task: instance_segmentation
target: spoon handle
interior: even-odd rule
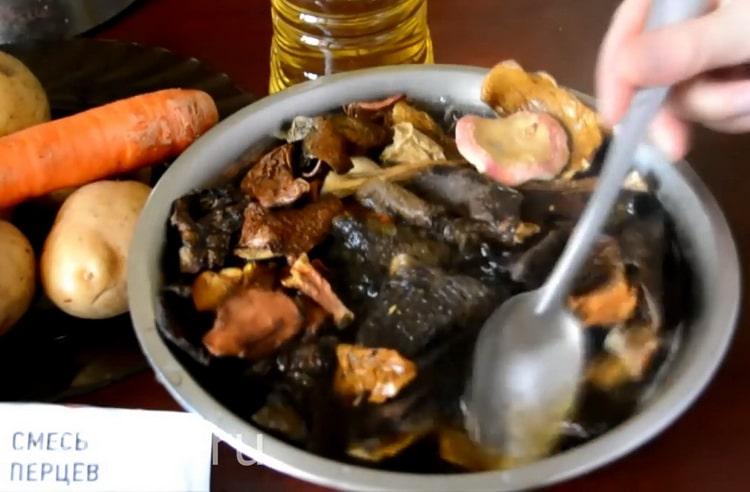
[[[635,150],[644,139],[647,133],[649,124],[668,95],[669,87],[654,87],[638,91],[632,101],[629,109],[612,141],[604,162],[597,185],[561,256],[543,287],[535,311],[540,314],[560,306],[570,289],[606,222],[620,194],[622,185],[632,167]],[[654,29],[673,23],[689,19],[703,12],[709,3],[705,0],[654,0],[647,24],[647,29]]]

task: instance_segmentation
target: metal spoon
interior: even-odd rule
[[[503,303],[485,323],[477,340],[470,379],[463,400],[466,428],[472,439],[501,456],[508,465],[516,465],[539,459],[549,453],[559,438],[565,422],[574,408],[581,384],[585,357],[584,337],[580,323],[565,307],[565,300],[619,196],[622,184],[631,169],[636,148],[644,140],[649,124],[666,98],[669,87],[643,89],[636,94],[607,154],[596,188],[563,253],[545,284],[537,290],[515,296]],[[705,11],[708,2],[702,0],[654,0],[646,29],[652,29],[691,18]]]

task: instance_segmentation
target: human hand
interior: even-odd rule
[[[690,147],[690,122],[696,122],[714,130],[730,133],[750,132],[750,0],[714,0],[712,10],[699,18],[649,32],[643,32],[652,0],[624,0],[616,12],[599,54],[596,76],[596,87],[600,113],[606,125],[612,126],[622,118],[635,91],[641,87],[665,85],[675,85],[665,107],[652,123],[651,138],[670,158],[677,159],[683,157]]]

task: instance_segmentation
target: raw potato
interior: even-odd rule
[[[50,116],[50,109],[47,97],[39,81],[29,69],[19,60],[4,52],[0,52],[0,137],[49,120]]]
[[[8,222],[0,221],[0,335],[4,334],[20,319],[30,306],[35,290],[35,260],[33,250],[28,240],[18,229]]]
[[[150,192],[150,187],[135,181],[100,181],[83,186],[70,195],[61,208],[51,231],[45,243],[41,259],[41,277],[46,294],[60,309],[74,316],[91,319],[104,319],[125,313],[128,309],[126,282],[127,270],[127,255],[134,229],[140,213]]]

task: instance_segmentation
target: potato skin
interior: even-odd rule
[[[73,316],[90,319],[105,319],[125,313],[128,309],[126,277],[127,273],[127,255],[136,223],[151,189],[142,183],[133,181],[99,181],[81,187],[68,197],[59,211],[52,229],[44,244],[41,260],[41,275],[45,293],[60,309]]]
[[[28,309],[32,301],[35,289],[35,259],[33,250],[27,238],[14,226],[8,222],[0,220],[0,274],[0,336],[8,331],[23,315]]]
[[[47,95],[36,77],[21,61],[6,53],[0,51],[0,137],[49,120],[50,116],[50,109]]]

